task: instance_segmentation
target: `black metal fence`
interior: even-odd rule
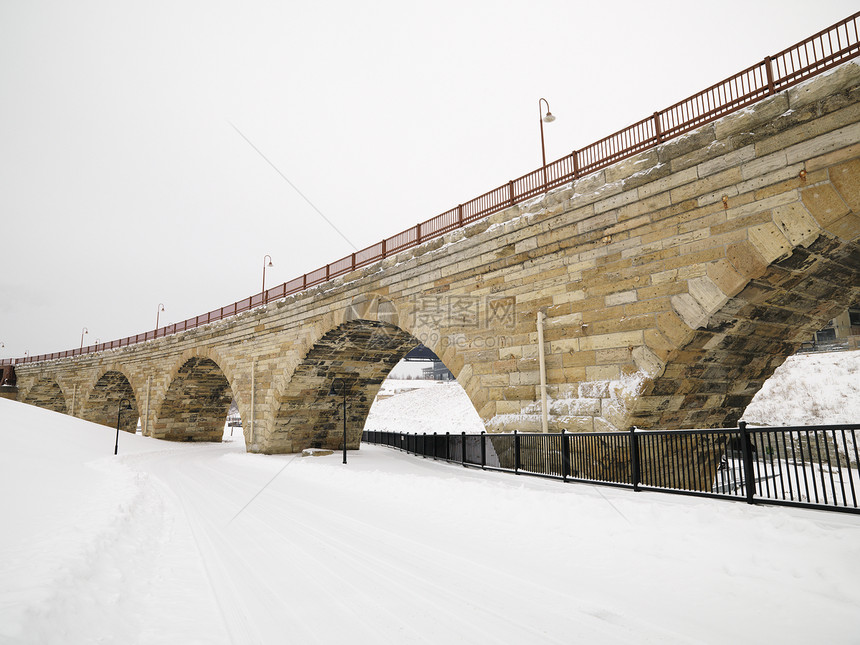
[[[670,431],[632,431],[628,433],[549,433],[413,434],[365,430],[361,438],[364,442],[389,446],[415,455],[479,468],[558,479],[709,497],[860,513],[860,456],[858,452],[859,425],[848,424],[789,427],[749,427],[742,421],[737,428]]]

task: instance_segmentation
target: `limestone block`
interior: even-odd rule
[[[847,159],[854,159],[860,156],[860,144],[854,144],[849,146],[814,158],[806,161],[804,165],[808,172],[812,172],[830,167],[831,166]]]
[[[682,293],[671,298],[672,306],[674,310],[687,326],[693,329],[705,326],[710,316],[694,298],[688,293]]]
[[[801,198],[806,208],[822,228],[827,228],[832,223],[842,218],[849,212],[849,208],[832,186],[827,184],[810,187],[801,192]]]
[[[715,133],[718,140],[724,139],[736,134],[749,132],[763,125],[770,123],[774,119],[788,110],[789,106],[788,95],[782,93],[764,100],[746,109],[723,118],[715,123]]]
[[[638,188],[640,198],[648,198],[654,195],[667,192],[676,187],[696,181],[698,177],[697,171],[695,167],[691,167],[684,170],[674,172],[666,177],[643,185]]]
[[[560,340],[554,341],[550,343],[550,352],[554,353],[575,352],[579,351],[580,347],[580,338],[567,338]]]
[[[670,194],[673,203],[677,203],[686,200],[696,198],[716,190],[734,185],[743,180],[740,167],[734,167],[711,175],[694,183],[681,186],[672,190]]]
[[[635,302],[637,299],[636,290],[628,290],[620,292],[609,294],[605,296],[605,302],[607,307],[611,307],[617,305]]]
[[[829,224],[826,228],[828,232],[845,241],[849,241],[857,239],[860,235],[860,216],[850,213],[842,218]]]
[[[860,159],[854,159],[829,169],[829,176],[833,186],[838,192],[844,201],[855,214],[860,214]],[[860,147],[858,147],[858,155],[860,155]]]
[[[621,375],[619,366],[613,365],[591,366],[586,367],[586,375],[587,379],[592,381],[601,380],[617,380]]]
[[[619,162],[604,170],[607,183],[617,182],[637,173],[654,166],[658,163],[656,149],[651,149]]]
[[[840,88],[850,88],[860,84],[860,66],[855,62],[850,62],[840,66],[827,75],[814,78],[800,85],[788,90],[788,98],[789,106],[793,109],[821,100],[835,93]]]
[[[697,166],[697,174],[700,179],[742,164],[755,158],[755,149],[753,145],[748,145],[739,149],[720,156],[702,163]]]
[[[751,227],[748,233],[750,242],[759,252],[767,263],[769,264],[780,258],[787,256],[791,252],[792,246],[788,239],[784,236],[779,228],[774,222],[769,222],[761,225]]]
[[[776,171],[784,169],[788,164],[785,151],[780,150],[765,156],[757,158],[745,163],[741,167],[742,177],[746,180],[763,175],[767,175]]]
[[[818,156],[860,142],[860,123],[846,126],[837,130],[822,135],[811,140],[802,141],[790,147],[785,150],[787,163],[792,164],[801,162],[808,158]]]
[[[719,310],[728,301],[728,297],[717,285],[713,280],[706,276],[702,276],[688,280],[688,286],[689,292],[702,308],[705,311],[710,314]]]
[[[719,289],[724,294],[731,297],[740,292],[748,281],[744,276],[739,273],[727,259],[723,258],[708,264],[707,275]]]
[[[764,259],[755,247],[747,241],[743,241],[730,245],[726,250],[726,257],[736,270],[747,279],[760,277],[767,269],[767,264]]]
[[[649,349],[645,344],[634,349],[631,354],[634,362],[638,370],[644,374],[649,378],[653,378],[661,374],[665,368],[665,364],[656,353]]]
[[[708,147],[708,145],[716,139],[714,125],[707,125],[684,136],[672,140],[662,145],[658,149],[658,159],[663,163],[674,160],[688,154]]]

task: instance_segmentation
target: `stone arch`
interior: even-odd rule
[[[797,180],[800,200],[757,214],[764,222],[749,229],[746,239],[727,247],[724,257],[708,264],[706,274],[690,280],[688,292],[672,298],[673,311],[657,323],[662,335],[653,335],[649,348],[640,348],[637,363],[650,377],[636,402],[629,422],[641,427],[722,427],[735,425],[764,381],[817,330],[860,298],[860,159],[819,170],[819,182],[805,187],[805,176]]]
[[[64,392],[56,379],[43,377],[37,379],[22,397],[23,402],[42,408],[66,414],[68,413],[68,406]]]
[[[222,367],[224,361],[216,362],[217,353],[207,346],[186,351],[176,362],[168,375],[165,391],[155,406],[156,414],[151,434],[155,438],[177,441],[221,441],[224,425],[231,401],[235,394],[231,382]]]
[[[260,451],[268,453],[296,452],[309,447],[336,449],[342,448],[341,399],[330,392],[335,378],[343,379],[347,387],[348,407],[347,449],[358,449],[365,420],[379,387],[396,364],[412,349],[420,344],[422,340],[405,328],[408,321],[392,299],[376,294],[354,297],[349,305],[332,317],[334,325],[306,342],[306,352],[283,387],[278,392],[273,407],[275,411],[273,426],[267,434],[258,438],[257,446]],[[426,344],[441,357],[442,341],[437,334],[434,342]]]
[[[119,416],[119,426],[121,430],[132,434],[136,432],[137,422],[140,415],[136,394],[130,380],[123,369],[117,366],[110,366],[101,370],[90,386],[85,391],[84,401],[81,416],[88,421],[116,428],[119,407],[123,399],[127,399],[131,406],[131,410],[125,411]]]

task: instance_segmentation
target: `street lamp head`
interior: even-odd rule
[[[271,260],[270,260],[267,266],[269,267],[273,267],[273,264]]]
[[[543,121],[548,123],[553,122],[556,118],[549,110],[543,118]]]
[[[346,385],[344,380],[340,378],[335,378],[332,382],[329,394],[333,396],[340,396],[346,394]]]

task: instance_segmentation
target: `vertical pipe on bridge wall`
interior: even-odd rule
[[[252,361],[251,382],[251,415],[249,433],[249,443],[253,445],[254,439],[255,406],[255,377],[256,361]]]
[[[71,411],[71,416],[75,416],[76,400],[77,384],[75,384],[73,388],[73,395]]]
[[[150,405],[151,385],[151,376],[147,376],[147,385],[144,417],[142,425],[142,436],[149,436],[148,431],[148,425]]]
[[[546,372],[544,346],[544,339],[543,328],[545,315],[542,309],[537,312],[537,336],[539,360],[540,380],[541,406],[542,417],[541,420],[543,433],[548,433],[548,416],[546,386]]]

